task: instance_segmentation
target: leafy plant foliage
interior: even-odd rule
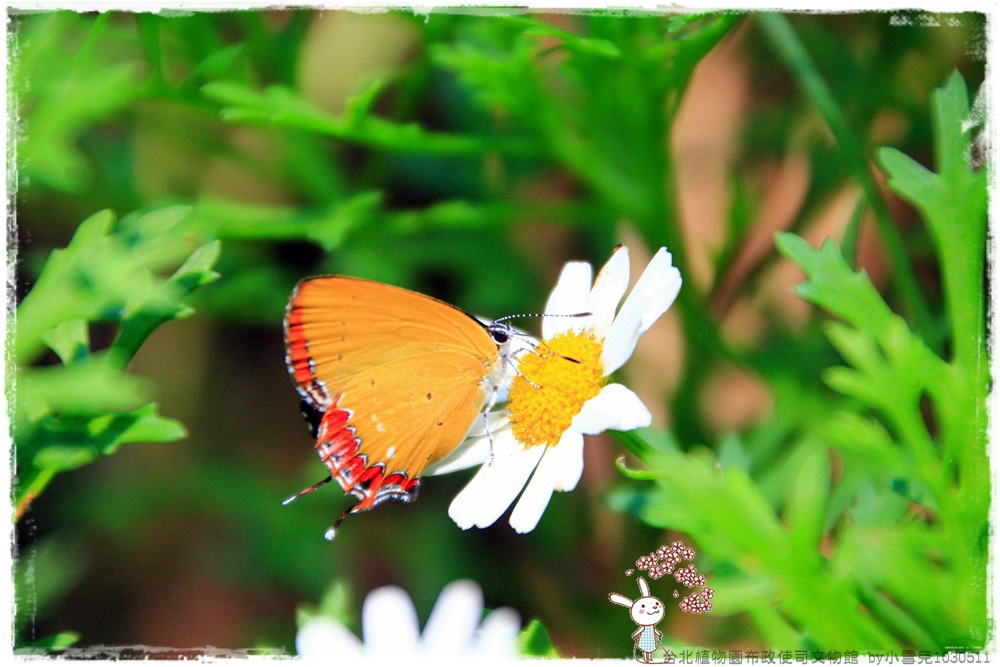
[[[118,224],[110,211],[99,212],[82,223],[67,248],[53,252],[32,289],[18,307],[11,348],[16,362],[13,432],[17,459],[16,513],[18,517],[56,474],[77,468],[116,451],[122,444],[138,442],[167,442],[183,438],[187,433],[181,423],[158,414],[149,382],[124,370],[146,337],[160,325],[194,313],[182,300],[193,290],[219,277],[211,268],[219,254],[219,241],[212,241],[192,250],[193,234],[182,224],[190,210],[179,207],[128,216]],[[113,322],[116,329],[113,341],[106,349],[92,349],[89,332],[92,324]],[[48,350],[56,354],[60,363],[39,364]],[[168,278],[157,274],[177,266]]]
[[[729,572],[716,606],[750,614],[770,644],[830,650],[851,646],[875,651],[981,649],[988,637],[986,606],[990,491],[987,434],[983,264],[985,259],[986,173],[969,165],[968,91],[957,73],[933,96],[937,174],[895,150],[883,149],[879,154],[891,187],[920,211],[936,240],[951,328],[951,358],[940,357],[888,306],[864,272],[849,267],[835,241],[827,240],[816,250],[795,234],[779,233],[775,245],[808,276],[795,293],[839,318],[825,323],[826,335],[848,365],[828,368],[822,377],[828,386],[845,397],[834,410],[802,427],[780,472],[784,493],[775,497],[743,466],[724,463],[725,444],[719,446],[721,469],[709,454],[683,454],[672,440],[649,439],[651,447],[633,445],[650,471],[622,470],[633,478],[654,480],[655,486],[639,494],[622,494],[615,502],[623,508],[632,507],[646,523],[697,535],[719,568]],[[757,449],[738,437],[728,447]]]

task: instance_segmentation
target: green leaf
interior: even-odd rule
[[[338,580],[325,593],[320,603],[319,610],[320,614],[339,620],[346,625],[350,618],[350,614],[349,610],[353,608],[352,601],[353,597],[350,590],[343,582]]]
[[[221,243],[217,240],[205,244],[196,249],[173,275],[171,280],[181,285],[188,293],[219,278],[219,274],[212,269],[221,254]]]
[[[380,79],[371,83],[360,93],[351,97],[346,101],[344,114],[346,123],[352,127],[359,127],[363,125],[366,120],[371,114],[374,106],[379,96],[385,89],[385,82]]]
[[[740,438],[734,434],[730,434],[719,443],[718,450],[718,461],[720,466],[724,468],[735,468],[743,471],[749,474],[752,461],[751,455],[747,452]]]
[[[885,488],[890,488],[894,480],[909,478],[916,467],[916,462],[912,454],[899,447],[882,422],[872,417],[842,410],[830,415],[816,430],[821,433],[842,452],[849,468],[856,467],[862,471],[865,478]],[[932,509],[938,509],[931,498],[924,498],[921,504],[930,505]]]
[[[82,223],[66,248],[53,251],[32,289],[18,307],[13,347],[18,363],[28,366],[45,350],[44,335],[66,320],[96,321],[119,318],[129,305],[134,305],[156,290],[161,282],[154,274],[182,261],[190,251],[179,224],[188,212],[187,208],[172,208],[126,218],[119,229],[114,228],[114,215],[109,211],[98,212]]]
[[[354,619],[352,596],[349,587],[339,580],[335,580],[326,590],[318,606],[304,605],[296,609],[296,625],[300,628],[313,619],[319,617],[326,617],[335,620],[345,627],[350,627]]]
[[[94,214],[82,222],[77,229],[66,250],[76,252],[89,245],[97,243],[111,232],[116,219],[114,213],[109,210],[103,210]]]
[[[17,655],[29,655],[44,654],[50,651],[57,651],[71,647],[79,641],[81,637],[79,633],[68,631],[64,631],[32,642],[29,647],[22,647],[14,650]]]
[[[219,278],[212,268],[220,253],[219,241],[208,242],[191,251],[192,242],[202,235],[192,223],[188,207],[168,207],[127,215],[116,226],[113,214],[105,210],[83,221],[66,248],[53,251],[33,287],[17,309],[13,337],[17,363],[13,429],[19,483],[15,516],[21,517],[28,504],[44,490],[56,474],[81,467],[115,451],[124,443],[174,441],[187,436],[182,423],[158,415],[148,379],[125,373],[123,369],[149,335],[160,325],[194,312],[181,300],[195,289]],[[98,353],[90,352],[88,328],[91,322],[117,322],[118,330],[111,347]],[[31,366],[47,345],[57,353],[64,365]],[[173,274],[165,279],[160,273],[175,266]]]
[[[134,212],[123,216],[118,226],[118,230],[125,242],[134,247],[139,247],[158,239],[163,240],[163,236],[177,230],[184,221],[190,215],[191,207],[183,205],[175,205],[143,212]]]
[[[899,648],[896,640],[859,608],[856,596],[846,580],[831,580],[816,547],[823,532],[829,475],[828,463],[819,453],[805,459],[803,467],[807,477],[796,486],[790,503],[795,525],[784,526],[759,488],[744,471],[733,468],[720,470],[709,460],[678,452],[665,452],[644,457],[651,470],[644,476],[655,481],[655,488],[646,492],[637,510],[643,521],[653,526],[697,535],[701,551],[714,561],[731,563],[751,578],[779,582],[775,589],[782,593],[769,603],[780,606],[781,611],[812,631],[820,645],[861,645]]]
[[[566,50],[576,53],[611,59],[619,59],[622,54],[618,46],[612,42],[606,39],[582,37],[573,33],[560,29],[550,23],[524,16],[508,16],[504,19],[525,26],[523,34],[534,37],[539,36],[545,36],[558,39]]]
[[[17,375],[17,409],[34,409],[41,404],[48,413],[93,416],[111,412],[129,412],[148,402],[152,387],[147,379],[124,373],[112,363],[106,355],[95,355],[69,366],[55,366],[20,370]]]
[[[528,143],[497,138],[481,137],[428,131],[413,123],[397,123],[373,116],[335,116],[316,107],[289,89],[277,86],[269,87],[262,93],[244,85],[227,82],[216,82],[202,86],[201,93],[212,101],[223,105],[219,112],[224,120],[236,123],[250,123],[286,127],[327,136],[384,150],[397,151],[438,153],[452,155],[478,155],[494,150],[524,155],[534,153],[534,147]]]
[[[156,403],[150,403],[137,410],[122,414],[108,414],[91,420],[87,426],[87,434],[90,439],[100,450],[103,455],[113,454],[121,444],[145,442],[170,442],[184,439],[187,435],[187,431],[183,424],[175,420],[159,416]]]
[[[792,542],[802,555],[810,556],[818,552],[822,538],[826,533],[826,510],[831,484],[830,464],[827,453],[824,447],[816,445],[804,461],[791,488],[785,515],[787,524],[792,536]]]
[[[237,78],[241,75],[240,69],[244,64],[246,48],[245,44],[235,44],[231,46],[211,51],[185,78],[180,87],[186,89],[194,89],[208,81],[225,79],[226,77]]]
[[[188,435],[182,423],[158,415],[156,404],[148,404],[133,411],[102,415],[90,418],[75,416],[45,417],[30,428],[22,427],[14,433],[18,462],[18,483],[16,491],[16,515],[20,517],[30,502],[41,493],[58,473],[73,470],[94,462],[102,456],[113,454],[121,444],[144,442],[166,442],[180,440]]]
[[[826,309],[854,325],[875,331],[889,327],[889,321],[896,317],[875,289],[865,271],[854,271],[845,262],[836,243],[830,239],[825,240],[818,250],[813,248],[803,238],[788,232],[779,232],[775,238],[775,245],[782,254],[801,268],[808,278],[808,282],[793,289],[796,295]]]
[[[96,39],[109,33],[107,15],[95,18],[72,12],[50,12],[34,21],[21,23],[18,30],[11,30],[11,99],[17,104],[17,115],[20,119],[17,150],[18,174],[27,183],[40,183],[62,192],[81,194],[92,181],[93,173],[79,146],[81,140],[103,124],[117,118],[142,92],[138,63],[116,49],[112,58],[94,48]]]
[[[513,34],[480,34],[487,31],[485,27],[478,31],[476,37],[486,43],[439,43],[432,45],[431,56],[435,64],[453,72],[470,92],[480,108],[491,114],[501,113],[518,119],[527,130],[539,127],[539,104],[548,104],[544,98],[538,73],[534,65],[534,49],[522,48],[528,40],[520,40]]]
[[[929,389],[949,374],[946,364],[923,344],[908,328],[901,318],[894,318],[885,329],[877,333],[849,328],[838,323],[830,323],[825,327],[827,335],[841,353],[858,369],[864,372],[866,381],[874,380],[877,386],[869,386],[866,392],[871,394],[872,390],[886,392],[879,396],[870,396],[869,405],[882,405],[918,400],[922,391]]]
[[[987,168],[974,169],[970,161],[970,115],[966,84],[959,73],[955,72],[944,87],[932,95],[935,142],[935,161],[939,172],[935,173],[893,148],[882,148],[877,158],[889,177],[888,186],[916,207],[922,214],[934,238],[943,277],[946,301],[950,315],[955,358],[981,379],[985,344],[985,309],[983,293],[983,270],[986,258]]]
[[[135,64],[116,64],[108,64],[96,71],[48,72],[41,76],[63,77],[54,85],[48,86],[43,96],[38,100],[17,153],[22,174],[28,178],[36,178],[57,190],[70,193],[78,193],[91,183],[92,174],[86,160],[76,146],[77,138],[92,126],[109,120],[122,111],[133,101],[140,91]]]
[[[893,631],[932,651],[944,646],[981,646],[986,636],[986,568],[988,549],[981,536],[989,533],[989,482],[986,449],[987,356],[984,341],[985,171],[969,164],[968,99],[964,83],[957,74],[933,96],[936,174],[894,149],[882,149],[878,158],[890,177],[890,186],[919,209],[930,227],[944,282],[946,312],[942,319],[952,324],[951,363],[938,356],[885,304],[863,272],[852,272],[830,240],[817,251],[795,236],[783,233],[775,240],[780,251],[804,269],[809,281],[795,292],[846,321],[827,324],[826,333],[850,367],[828,369],[823,376],[829,386],[859,401],[854,413],[841,413],[827,420],[825,436],[845,453],[845,483],[857,496],[847,514],[853,521],[842,535],[836,565],[861,581],[865,604]],[[912,516],[913,506],[922,506],[930,517]],[[874,410],[875,420],[864,409]]]
[[[556,659],[560,657],[550,638],[548,633],[543,624],[538,619],[532,619],[518,636],[518,655],[539,658],[551,658]]]
[[[725,616],[733,615],[747,609],[755,607],[763,600],[768,600],[780,595],[780,590],[776,583],[763,578],[736,575],[727,577],[724,583],[718,583],[713,580],[710,585],[717,590],[724,588],[724,594],[720,593],[713,600],[713,612]]]
[[[62,322],[42,335],[43,342],[58,355],[64,364],[68,364],[84,359],[89,353],[89,334],[86,321],[82,319],[70,319]]]
[[[339,248],[343,242],[355,229],[367,227],[374,223],[376,216],[381,210],[383,199],[383,193],[373,191],[359,193],[343,203],[327,215],[319,217],[307,229],[308,238],[316,242],[325,250],[329,252]]]
[[[75,469],[91,463],[99,458],[99,454],[94,448],[53,445],[39,449],[32,462],[35,468],[56,472],[62,472]]]
[[[219,257],[221,246],[220,241],[213,241],[198,248],[167,281],[161,282],[154,279],[146,272],[139,274],[131,292],[118,333],[113,344],[113,349],[124,359],[131,359],[139,347],[154,330],[168,321],[189,316],[193,311],[183,303],[182,299],[197,288],[219,279],[219,274],[210,269]]]
[[[799,264],[810,280],[795,289],[797,294],[830,310],[851,324],[829,323],[825,329],[829,338],[852,367],[828,369],[822,377],[831,388],[857,399],[880,412],[894,432],[895,440],[907,449],[918,467],[912,474],[939,494],[944,492],[940,485],[941,468],[933,442],[920,413],[920,399],[925,392],[936,394],[949,374],[948,369],[910,330],[903,319],[892,312],[878,294],[865,273],[851,270],[841,256],[835,243],[827,240],[819,250],[814,250],[803,240],[791,234],[781,234],[776,241],[780,251]]]

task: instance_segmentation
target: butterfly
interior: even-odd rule
[[[389,500],[411,502],[416,498],[423,469],[453,453],[478,418],[492,408],[508,371],[513,369],[511,342],[519,333],[502,318],[487,325],[467,312],[432,297],[387,284],[346,276],[322,276],[299,281],[291,295],[284,320],[286,362],[316,436],[315,449],[331,475],[286,500],[285,504],[334,480],[358,501],[338,518],[325,535],[330,540],[347,514],[367,510]]]

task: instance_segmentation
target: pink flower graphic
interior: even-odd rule
[[[714,589],[706,587],[707,582],[704,575],[700,574],[693,563],[679,569],[675,569],[683,561],[692,561],[696,555],[695,550],[685,545],[680,541],[675,541],[669,545],[662,545],[649,554],[641,556],[634,562],[639,571],[648,573],[649,579],[656,580],[668,574],[672,574],[677,582],[689,588],[702,587],[702,590],[689,594],[680,601],[679,607],[682,611],[696,614],[709,612],[712,608],[711,600],[714,596]],[[631,576],[635,570],[628,569],[626,575]],[[675,590],[672,597],[681,597]]]

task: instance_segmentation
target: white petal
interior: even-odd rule
[[[463,530],[475,526],[482,528],[492,525],[507,509],[520,492],[543,452],[544,447],[538,446],[525,450],[509,430],[494,436],[494,460],[492,464],[484,465],[464,489],[458,494],[449,507],[449,515]]]
[[[556,491],[566,492],[574,490],[581,477],[584,466],[583,452],[584,442],[583,435],[577,430],[570,428],[563,434],[557,447],[558,463],[554,487]]]
[[[471,581],[462,580],[450,583],[442,591],[437,600],[426,625],[422,636],[423,650],[427,655],[454,655],[471,650],[474,636],[483,613],[483,595],[478,585]]]
[[[612,256],[599,273],[590,294],[587,310],[592,313],[593,317],[590,321],[589,329],[598,340],[605,340],[619,304],[628,286],[630,276],[628,250],[626,246],[622,245],[617,247]]]
[[[595,396],[586,402],[578,414],[574,417],[571,430],[575,430],[588,435],[594,435],[610,429],[624,431],[651,425],[652,415],[636,394],[622,384],[613,383],[607,385]]]
[[[591,287],[592,269],[588,262],[569,262],[563,268],[556,285],[552,291],[543,312],[547,314],[575,314],[587,311]],[[542,339],[548,339],[559,333],[573,329],[580,329],[589,318],[557,317],[542,317]]]
[[[308,620],[296,633],[295,643],[298,656],[304,659],[330,661],[336,656],[355,656],[360,655],[362,648],[361,641],[343,625],[332,619],[321,615]]]
[[[605,375],[609,375],[622,366],[632,354],[639,338],[673,303],[681,287],[682,281],[679,271],[672,264],[672,256],[662,247],[654,256],[626,300],[610,328],[603,347],[602,360]]]
[[[486,463],[489,459],[490,447],[483,420],[480,416],[471,428],[467,437],[453,452],[443,459],[430,465],[423,471],[422,476],[446,474]],[[505,411],[501,410],[488,413],[490,430],[495,436],[510,425],[509,414]]]
[[[558,456],[554,447],[545,447],[545,452],[520,498],[517,503],[510,517],[510,524],[516,532],[523,534],[532,531],[537,525],[548,504],[554,490],[558,461]]]
[[[489,438],[484,437],[468,438],[454,451],[442,460],[428,466],[421,474],[427,476],[447,474],[486,463],[489,459],[490,447]]]
[[[510,414],[504,409],[497,409],[487,413],[488,424],[490,433],[497,433],[506,428],[510,423]],[[486,436],[487,430],[481,413],[475,421],[467,434],[466,438],[476,438]]]
[[[392,585],[374,590],[366,597],[362,610],[362,622],[365,648],[367,652],[378,655],[407,655],[419,649],[419,628],[417,615],[411,600],[403,589]]]
[[[520,628],[520,618],[515,610],[508,608],[501,608],[491,612],[484,620],[480,628],[476,651],[479,655],[503,658],[509,658],[516,656],[516,643]]]

